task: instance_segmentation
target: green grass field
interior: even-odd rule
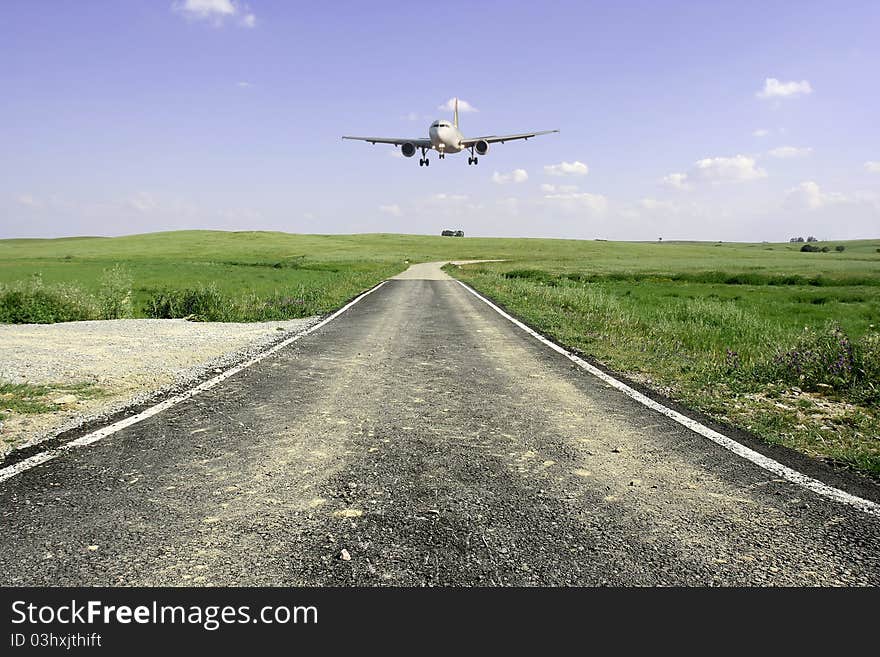
[[[206,320],[247,321],[296,317],[329,312],[363,290],[404,269],[411,262],[451,259],[506,259],[502,262],[452,268],[452,273],[498,301],[543,332],[625,374],[713,416],[779,443],[880,476],[880,239],[831,243],[829,253],[801,253],[799,244],[635,243],[572,240],[452,238],[379,234],[344,236],[297,235],[280,233],[191,231],[108,238],[79,238],[48,240],[0,240],[0,321],[50,321],[106,317],[183,316]]]
[[[590,356],[609,367],[712,416],[761,436],[768,441],[880,476],[880,239],[844,243],[844,252],[800,253],[798,244],[586,244],[582,256],[552,258],[541,254],[527,259],[454,268],[455,275],[485,293],[555,340]]]

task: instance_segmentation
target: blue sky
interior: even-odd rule
[[[294,3],[277,0],[148,0],[64,2],[5,0],[0,33],[0,236],[113,235],[186,228],[335,233],[376,232],[438,233],[443,228],[463,228],[469,235],[639,239],[783,240],[799,234],[841,239],[880,235],[880,2],[862,2],[381,2]],[[559,134],[494,146],[475,168],[460,154],[426,168],[396,155],[394,147],[340,141],[341,134],[423,137],[432,118],[452,118],[441,106],[454,95],[477,109],[460,117],[466,136],[559,128]]]

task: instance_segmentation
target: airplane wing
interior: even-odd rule
[[[391,144],[399,146],[407,143],[411,143],[418,148],[430,148],[432,145],[430,139],[422,138],[415,138],[411,139],[405,138],[366,137],[343,136],[342,139],[355,140],[359,140],[369,142],[375,145],[376,143]]]
[[[559,132],[559,130],[548,130],[536,132],[497,136],[497,135],[469,138],[462,140],[462,144],[469,147],[479,141],[484,141],[488,143],[495,143],[499,142],[503,143],[509,141],[522,139],[526,140],[536,136]]]

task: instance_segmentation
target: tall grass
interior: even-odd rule
[[[55,284],[50,286],[44,285],[41,275],[35,275],[24,281],[0,286],[0,323],[49,323],[96,319],[101,318],[100,304],[95,296],[84,292],[77,286],[70,284]]]
[[[552,271],[539,267],[497,263],[453,269],[456,276],[475,286],[551,337],[637,380],[649,382],[685,404],[762,435],[765,439],[880,475],[880,325],[880,291],[871,278],[848,276],[846,285],[816,285],[813,278],[779,280],[772,276],[692,272],[685,276],[620,271],[609,275],[569,271]]]
[[[270,295],[259,295],[250,291],[234,296],[223,294],[216,285],[203,286],[180,289],[164,289],[156,292],[147,301],[144,309],[146,316],[154,318],[184,318],[195,321],[237,322],[283,320],[319,314],[323,310],[321,289],[302,285],[286,293],[277,291]]]
[[[115,319],[131,317],[133,312],[132,299],[132,277],[123,265],[117,264],[103,272],[98,289],[91,293],[72,283],[45,284],[41,275],[35,274],[26,280],[9,284],[0,284],[0,323],[50,323],[104,319]]]

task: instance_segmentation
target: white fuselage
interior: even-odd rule
[[[451,122],[443,120],[439,120],[433,122],[429,129],[429,136],[433,148],[441,153],[459,153],[462,149],[462,144],[463,136],[460,132]]]

